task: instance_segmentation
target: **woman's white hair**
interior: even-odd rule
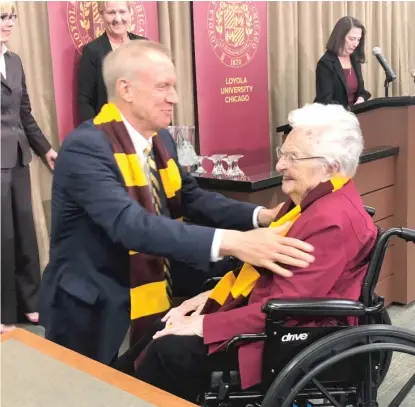
[[[308,140],[311,156],[323,157],[329,165],[338,165],[340,174],[352,178],[355,174],[359,163],[359,159],[364,147],[364,143],[358,119],[354,114],[346,110],[340,105],[324,105],[315,103],[306,105],[302,108],[290,112],[288,120],[291,127],[305,130]]]

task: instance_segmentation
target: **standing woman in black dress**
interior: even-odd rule
[[[328,40],[325,53],[318,62],[316,72],[316,95],[315,102],[325,104],[341,104],[346,108],[352,105],[364,102],[370,98],[371,94],[365,90],[361,66],[365,61],[365,49],[364,51],[366,30],[362,23],[353,17],[346,16],[340,19],[336,24]]]
[[[107,54],[121,45],[127,43],[132,40],[147,39],[128,31],[132,21],[132,8],[134,2],[128,1],[124,2],[120,1],[98,1],[98,11],[103,23],[104,33],[100,36],[83,47],[82,55],[79,66],[78,77],[78,108],[79,118],[81,122],[92,119],[100,112],[102,106],[107,103],[108,99],[106,88],[102,76],[102,66],[103,60]]]
[[[32,212],[29,165],[32,156],[31,149],[39,156],[44,156],[49,166],[53,169],[57,154],[43,134],[31,113],[31,108],[22,63],[18,55],[8,50],[7,45],[17,18],[14,4],[2,2],[0,6],[1,13],[0,28],[0,42],[1,48],[0,61],[1,83],[1,316],[0,333],[12,330],[20,315],[26,320],[37,324],[39,318],[37,304],[41,276],[38,249]]]

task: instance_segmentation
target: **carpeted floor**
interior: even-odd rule
[[[392,400],[415,372],[415,357],[404,354],[394,354],[392,361],[392,363],[385,380],[380,389],[378,399],[379,407],[387,407]],[[392,305],[388,309],[393,325],[413,330],[415,331],[415,302],[410,305],[405,307]],[[401,407],[415,407],[415,387],[414,387],[401,405]]]
[[[380,407],[387,407],[407,381],[415,372],[415,357],[403,354],[395,354],[392,361],[391,367],[384,382],[380,388],[378,400]],[[415,331],[415,302],[406,307],[393,305],[388,308],[389,313],[391,317],[393,325],[410,329]],[[415,407],[415,386],[401,405],[401,407]],[[44,335],[44,331],[42,327],[26,325],[19,326],[42,336]],[[127,341],[124,341],[120,351],[123,352],[127,347]]]

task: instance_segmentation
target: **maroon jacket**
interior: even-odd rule
[[[306,269],[290,268],[295,274],[289,279],[270,273],[262,274],[250,295],[248,305],[237,309],[205,315],[203,329],[204,343],[209,345],[209,354],[221,348],[226,341],[239,334],[264,332],[265,316],[261,311],[262,305],[272,298],[293,298],[320,297],[358,300],[368,264],[368,259],[377,239],[377,228],[365,210],[360,196],[352,180],[351,181],[341,189],[320,198],[304,211],[299,218],[292,226],[287,235],[309,243],[315,247],[315,262]],[[243,389],[250,387],[261,382],[263,341],[240,346],[239,352],[239,365]]]

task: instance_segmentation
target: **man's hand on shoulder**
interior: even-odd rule
[[[226,230],[223,233],[220,249],[220,256],[233,256],[251,265],[265,268],[284,277],[291,277],[293,273],[276,263],[281,263],[290,266],[303,268],[307,267],[314,261],[314,257],[310,253],[315,249],[310,245],[297,239],[281,236],[281,234],[287,226],[273,228],[257,229],[246,232],[241,232]]]

